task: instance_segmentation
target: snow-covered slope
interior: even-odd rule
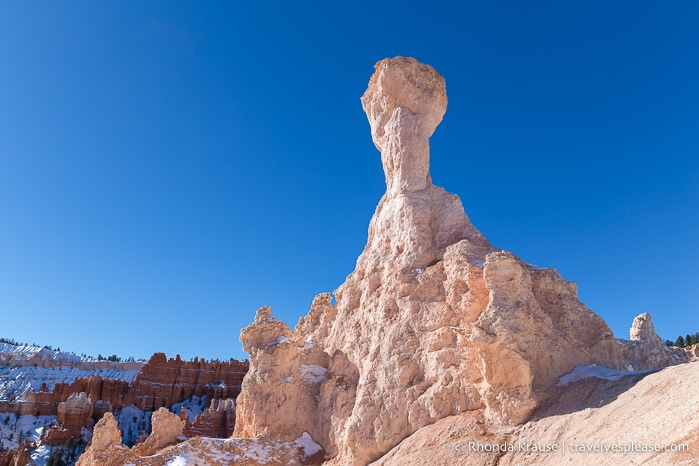
[[[7,400],[12,397],[19,399],[28,391],[39,391],[44,383],[48,391],[53,390],[55,384],[60,383],[70,384],[78,379],[94,376],[115,380],[120,380],[132,382],[138,374],[139,370],[126,370],[114,368],[94,369],[82,369],[74,367],[62,366],[45,368],[41,367],[0,367],[0,401]]]
[[[16,345],[5,343],[0,343],[0,401],[9,401],[20,400],[27,391],[40,391],[44,383],[46,390],[51,391],[57,383],[64,383],[69,384],[78,379],[94,376],[108,379],[132,382],[136,377],[143,363],[131,362],[126,363],[97,360],[91,357],[83,355],[79,356],[72,353],[56,351],[36,346]]]

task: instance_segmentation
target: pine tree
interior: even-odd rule
[[[694,343],[694,341],[692,335],[688,334],[687,334],[685,338],[685,345],[688,347],[693,345]]]
[[[683,337],[682,336],[678,336],[677,340],[676,338],[675,346],[680,348],[684,348],[685,346],[685,341]]]

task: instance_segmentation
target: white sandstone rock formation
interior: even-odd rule
[[[134,454],[138,456],[148,456],[153,454],[165,447],[172,445],[181,441],[183,436],[183,430],[185,423],[179,416],[171,412],[166,408],[163,407],[154,412],[151,417],[152,427],[152,433],[141,443],[133,447]]]
[[[95,426],[93,433],[93,437],[90,445],[79,459],[75,466],[118,466],[128,464],[133,460],[134,456],[128,448],[122,444],[122,437],[116,420],[113,416],[111,412],[107,412]]]
[[[579,365],[595,364],[625,371],[630,363],[636,369],[659,368],[678,361],[668,349],[658,351],[650,320],[640,322],[631,342],[617,341],[604,321],[578,300],[576,284],[564,280],[554,269],[534,268],[508,252],[492,247],[468,219],[458,197],[432,184],[429,172],[429,139],[446,110],[445,80],[434,69],[409,57],[380,60],[361,101],[370,121],[372,138],[381,153],[387,188],[370,222],[367,244],[354,270],[334,293],[336,303],[327,292],[316,297],[307,316],[302,317],[293,330],[272,316],[268,307],[259,310],[252,325],[240,331],[245,350],[250,353],[250,370],[243,381],[234,436],[291,441],[305,431],[321,444],[330,463],[364,465],[380,457],[417,430],[445,418],[468,412],[493,429],[526,421],[560,377]]]

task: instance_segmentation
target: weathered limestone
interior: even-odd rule
[[[131,462],[134,460],[134,455],[128,448],[121,443],[122,437],[116,420],[111,413],[107,412],[104,416],[95,426],[91,444],[83,455],[82,454],[75,466],[122,466]]]
[[[649,313],[644,313],[639,315],[634,319],[630,332],[630,341],[618,340],[625,347],[625,356],[627,365],[630,369],[641,370],[661,368],[667,366],[667,359],[670,354],[676,363],[689,361],[686,353],[682,351],[668,349],[663,343],[661,338],[657,334]]]
[[[231,398],[223,400],[217,399],[212,400],[210,407],[205,410],[201,415],[197,415],[191,425],[185,409],[181,408],[180,416],[186,423],[183,434],[187,437],[201,436],[219,438],[226,438],[232,436],[235,426],[235,419],[236,405],[234,399]]]
[[[124,407],[132,404],[143,411],[153,411],[159,408],[181,402],[192,396],[200,397],[206,395],[207,400],[235,398],[239,392],[243,377],[247,371],[248,363],[240,361],[208,361],[197,358],[192,361],[185,361],[179,358],[167,358],[164,353],[155,353],[146,364],[102,361],[96,362],[80,362],[39,358],[36,354],[29,358],[20,358],[14,354],[0,353],[0,364],[12,364],[31,368],[40,361],[42,367],[57,369],[68,367],[83,370],[104,369],[129,370],[140,371],[132,382],[93,376],[72,380],[68,383],[61,381],[54,383],[51,391],[44,385],[40,391],[25,390],[22,394],[20,408],[22,415],[56,415],[60,404],[67,401],[72,394],[84,392],[95,404],[93,420],[97,422],[105,411]],[[0,412],[12,412],[14,408],[6,401],[1,401]],[[29,386],[29,380],[24,383]]]
[[[251,368],[244,380],[238,403],[235,437],[291,440],[307,430],[322,446],[331,464],[365,464],[380,457],[416,430],[450,416],[473,412],[491,428],[525,422],[560,377],[578,365],[598,364],[615,369],[627,369],[630,359],[641,366],[661,367],[674,362],[670,351],[646,353],[637,349],[655,345],[650,326],[639,324],[638,340],[626,346],[616,340],[605,322],[578,300],[576,284],[565,281],[555,270],[532,267],[510,253],[493,247],[469,221],[457,196],[433,185],[429,175],[429,139],[446,110],[445,80],[433,69],[410,58],[399,57],[380,61],[361,101],[370,122],[373,141],[381,153],[387,188],[370,222],[367,245],[358,259],[356,269],[335,292],[335,305],[330,294],[316,296],[308,315],[301,318],[293,330],[272,316],[268,307],[259,310],[252,325],[240,331],[245,350],[250,353]]]
[[[93,410],[93,404],[84,391],[79,393],[73,393],[69,396],[67,401],[58,405],[57,412],[57,421],[62,424],[65,429],[74,437],[79,437],[83,428],[87,428],[91,427]]]
[[[169,411],[165,408],[159,408],[152,416],[152,433],[147,437],[145,441],[133,447],[133,453],[137,456],[149,456],[161,449],[179,442],[183,440],[183,430],[186,423],[179,416]]]
[[[360,100],[370,122],[373,140],[377,148],[382,154],[382,160],[386,177],[387,191],[391,196],[403,193],[417,191],[427,188],[431,183],[429,172],[429,138],[441,121],[447,107],[446,86],[444,78],[431,67],[410,58],[398,57],[392,60],[384,60],[376,64],[376,73],[372,76],[367,90]]]
[[[171,466],[175,464],[195,464],[201,466],[218,466],[232,464],[244,466],[255,466],[259,465],[276,466],[315,465],[322,463],[323,453],[320,447],[307,433],[303,433],[298,438],[285,442],[268,439],[220,439],[197,437],[183,441],[179,441],[177,434],[181,432],[184,422],[175,415],[164,410],[160,410],[156,419],[153,420],[154,432],[145,442],[131,449],[121,444],[121,436],[115,419],[109,413],[97,424],[91,444],[77,462],[77,466]]]

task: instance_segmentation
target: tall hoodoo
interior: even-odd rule
[[[370,123],[373,141],[381,153],[389,196],[425,189],[431,182],[429,174],[429,139],[445,113],[447,104],[445,79],[431,67],[412,58],[397,57],[392,59],[385,59],[376,64],[376,70],[361,101]]]
[[[553,269],[534,268],[509,252],[494,248],[470,222],[458,197],[432,184],[429,173],[429,139],[445,113],[447,100],[444,79],[432,68],[411,58],[398,57],[379,61],[361,102],[370,122],[372,138],[381,153],[387,188],[370,222],[367,243],[354,270],[336,291],[334,305],[329,292],[318,296],[293,330],[273,316],[269,308],[261,308],[250,326],[240,331],[245,350],[250,353],[250,370],[245,377],[238,403],[234,437],[257,437],[290,441],[308,432],[322,447],[332,465],[364,465],[378,458],[420,428],[450,416],[466,412],[487,426],[513,425],[525,421],[560,377],[578,365],[597,364],[616,369],[626,369],[631,360],[636,370],[671,364],[673,356],[661,348],[649,359],[644,351],[652,328],[645,324],[637,342],[618,343],[606,323],[578,300],[576,285],[566,281]]]
[[[442,258],[446,246],[467,238],[473,247],[480,247],[483,251],[492,249],[483,236],[471,224],[458,197],[432,184],[429,172],[429,140],[446,111],[447,99],[444,78],[431,67],[412,58],[395,57],[378,62],[361,101],[370,123],[373,141],[379,150],[386,179],[387,189],[371,221],[367,246],[358,263],[358,269],[370,269],[387,265],[389,257],[402,269],[423,267]]]

